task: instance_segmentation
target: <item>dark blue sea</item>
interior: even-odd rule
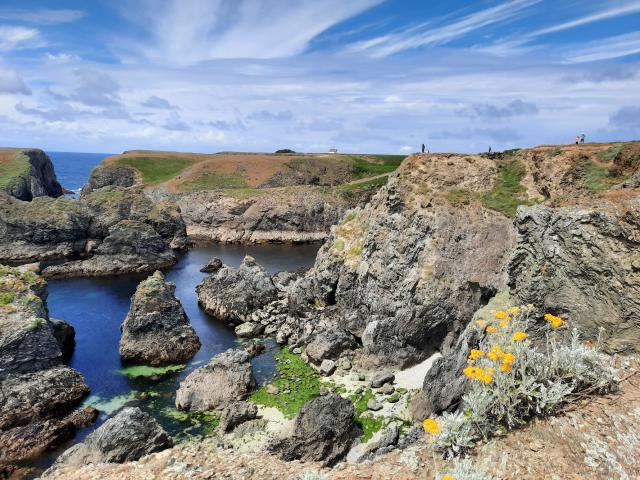
[[[69,190],[79,191],[87,180],[92,169],[100,163],[105,158],[114,154],[104,153],[88,153],[66,152],[46,152],[52,160],[58,179],[62,186]]]
[[[81,440],[124,405],[136,405],[153,415],[172,436],[181,439],[207,434],[207,420],[201,416],[184,414],[174,409],[175,393],[180,381],[194,369],[204,364],[215,354],[240,345],[231,328],[209,317],[198,305],[194,287],[206,276],[198,270],[213,257],[219,257],[227,265],[238,266],[245,255],[251,255],[270,273],[295,270],[313,265],[319,245],[262,244],[258,245],[212,244],[205,246],[197,246],[182,254],[177,264],[164,270],[167,280],[176,283],[176,295],[181,301],[203,345],[191,362],[174,372],[157,378],[133,377],[120,360],[118,351],[120,335],[120,325],[129,310],[131,298],[138,284],[147,275],[124,275],[113,277],[60,279],[48,281],[48,305],[51,318],[63,319],[74,326],[76,333],[76,347],[69,365],[83,374],[92,392],[84,403],[99,409],[101,413],[95,425],[80,431],[72,442],[30,464],[39,470],[50,465],[57,455],[71,444]],[[93,154],[48,152],[54,164],[59,181],[68,189],[80,189],[90,172],[107,154]],[[255,375],[260,385],[273,375],[275,368],[273,353],[277,347],[274,342],[267,342],[267,351],[253,360]]]

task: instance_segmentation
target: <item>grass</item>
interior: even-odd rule
[[[31,323],[29,327],[29,330],[33,332],[37,330],[44,324],[45,320],[41,318],[35,318]]]
[[[359,425],[363,432],[361,440],[364,443],[370,440],[376,432],[380,430],[384,425],[385,421],[384,417],[376,416],[370,414],[367,405],[368,401],[374,398],[373,392],[370,388],[359,394],[355,394],[350,397],[350,399],[354,405],[356,423]]]
[[[228,174],[224,175],[213,173],[205,173],[181,185],[181,191],[190,192],[207,190],[228,189],[240,189],[248,187],[246,180],[242,175],[236,174]]]
[[[387,155],[388,156],[379,155],[368,157],[378,161],[379,162],[372,162],[363,157],[353,157],[354,163],[351,172],[355,178],[364,178],[370,176],[378,175],[386,173],[390,173],[397,169],[401,162],[406,157]]]
[[[451,189],[446,194],[447,201],[454,207],[459,207],[470,204],[473,198],[473,194],[467,190],[461,189]]]
[[[25,156],[18,152],[12,159],[0,161],[0,188],[8,186],[17,178],[28,173],[31,166]]]
[[[499,212],[510,218],[514,217],[518,206],[531,204],[525,197],[526,193],[524,188],[520,183],[525,174],[525,167],[520,161],[515,160],[500,167],[500,172],[497,180],[492,190],[482,196],[482,202],[485,207]]]
[[[271,383],[279,389],[279,393],[275,396],[267,393],[265,385],[251,395],[251,399],[254,403],[268,407],[275,407],[288,418],[293,418],[306,402],[320,395],[320,375],[297,355],[293,353],[287,348],[283,348],[275,354],[277,372]]]
[[[135,378],[152,377],[158,375],[162,375],[179,371],[185,368],[185,365],[180,364],[178,365],[171,365],[160,367],[156,367],[144,365],[139,365],[131,366],[120,369],[117,370],[117,372],[129,378]]]
[[[13,302],[15,298],[15,293],[13,292],[2,292],[4,293],[0,293],[0,305],[7,305]]]
[[[381,177],[375,178],[367,181],[355,183],[347,183],[340,186],[342,190],[350,192],[360,191],[369,188],[384,185],[388,182],[388,176],[383,176]]]
[[[623,176],[612,176],[609,170],[593,161],[587,159],[581,166],[584,185],[590,193],[595,195],[607,190],[612,186],[625,180],[627,178]]]
[[[603,151],[598,153],[598,158],[605,161],[610,161],[619,155],[623,148],[623,144],[616,144]]]
[[[117,160],[117,164],[129,166],[138,170],[141,174],[145,183],[150,184],[155,184],[165,182],[172,179],[187,167],[194,163],[194,160],[176,157],[124,157]]]

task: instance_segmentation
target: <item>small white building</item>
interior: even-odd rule
[[[337,148],[331,148],[330,150],[329,148],[329,153],[332,154],[337,154],[338,151]]]

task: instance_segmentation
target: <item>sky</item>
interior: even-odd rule
[[[335,147],[342,152],[408,153],[418,151],[423,142],[430,151],[474,152],[570,142],[583,132],[589,142],[640,139],[640,0],[321,0],[0,0],[0,146],[38,147],[53,151],[118,152],[137,148],[202,152],[237,151],[272,151],[282,148],[318,153]]]

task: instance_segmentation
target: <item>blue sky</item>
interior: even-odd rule
[[[85,1],[3,0],[0,4],[0,145],[40,147],[51,150],[116,152],[136,148],[200,151],[271,151],[280,148],[319,152],[334,147],[341,151],[401,153],[417,151],[423,142],[433,151],[478,151],[571,141],[580,132],[592,141],[640,139],[640,0],[509,0],[462,1],[458,0],[173,0]]]

